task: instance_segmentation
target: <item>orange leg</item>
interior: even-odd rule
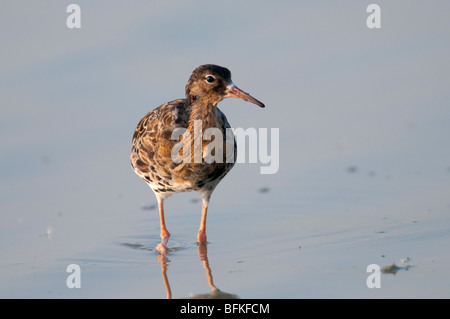
[[[202,209],[202,213],[200,226],[198,234],[198,242],[201,244],[206,244],[207,240],[206,233],[206,220],[208,207],[209,201],[204,199],[203,202]]]
[[[164,215],[163,200],[159,200],[161,201],[158,201],[160,218],[161,239],[161,243],[155,248],[162,254],[163,254],[167,253],[168,247],[167,249],[167,245],[170,235],[170,234],[167,229],[165,223]]]

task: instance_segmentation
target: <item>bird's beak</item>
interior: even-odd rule
[[[242,100],[250,102],[259,106],[262,108],[266,107],[263,103],[253,97],[249,94],[243,91],[236,86],[232,83],[227,86],[225,93],[226,91],[226,96],[224,97],[232,97],[242,99]]]

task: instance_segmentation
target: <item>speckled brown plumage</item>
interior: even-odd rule
[[[211,194],[219,182],[232,169],[234,162],[226,161],[226,129],[230,127],[226,117],[218,108],[217,104],[226,97],[236,97],[264,107],[262,103],[236,87],[231,80],[231,74],[228,69],[215,65],[203,65],[194,70],[185,88],[186,98],[172,101],[164,104],[146,114],[137,125],[132,139],[131,164],[136,174],[146,181],[155,194],[159,204],[162,243],[156,248],[162,253],[167,252],[167,242],[170,235],[165,227],[163,203],[166,198],[172,194],[180,192],[196,191],[201,193],[203,201],[202,216],[198,239],[200,243],[206,243],[206,213]],[[186,138],[194,136],[195,123],[201,123],[202,134],[209,128],[218,128],[223,134],[223,160],[208,163],[203,159],[199,162],[195,162],[194,138]],[[192,151],[190,161],[173,162],[172,153],[175,145],[180,142],[188,144]],[[172,139],[172,133],[177,129],[185,129],[185,133],[178,139]],[[211,141],[202,140],[202,152]],[[234,143],[234,158],[236,158],[236,148]]]

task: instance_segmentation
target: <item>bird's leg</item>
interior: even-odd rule
[[[164,213],[163,200],[158,200],[159,211],[160,217],[161,241],[162,239],[161,243],[155,248],[162,254],[163,254],[167,253],[168,247],[167,249],[167,245],[170,235],[170,234],[167,229],[165,224]]]
[[[203,199],[202,209],[202,213],[200,226],[198,234],[198,242],[201,244],[206,244],[207,240],[206,235],[206,223],[207,211],[209,202],[209,198],[207,199]]]

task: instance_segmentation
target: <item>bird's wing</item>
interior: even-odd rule
[[[143,175],[148,175],[154,165],[161,167],[168,165],[167,161],[171,160],[171,153],[173,146],[179,141],[171,139],[173,131],[177,128],[187,127],[188,118],[187,113],[184,109],[185,107],[185,100],[179,99],[164,104],[146,114],[137,125],[133,137],[131,157],[131,163],[134,169]]]

